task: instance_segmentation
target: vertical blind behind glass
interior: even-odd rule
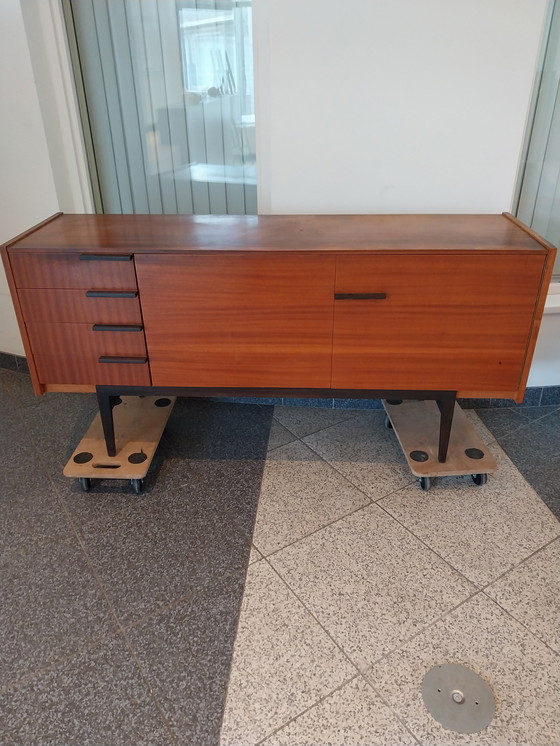
[[[256,214],[255,133],[252,56],[251,2],[226,0],[73,0],[67,6],[74,27],[94,160],[103,213]]]
[[[556,246],[560,246],[560,3],[556,2],[552,13],[549,33],[528,148],[527,157],[523,173],[517,214],[520,219]],[[555,274],[560,274],[560,256],[558,254],[554,270]]]

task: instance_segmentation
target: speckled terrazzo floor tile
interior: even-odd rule
[[[253,540],[254,544],[265,556],[311,533],[333,521],[369,503],[369,499],[303,443],[297,441],[270,452],[264,471]]]
[[[262,561],[249,568],[234,653],[220,743],[224,746],[247,746],[255,744],[355,675],[355,670],[312,617],[266,562]]]
[[[297,439],[295,435],[291,432],[278,421],[274,418],[271,425],[268,446],[269,451],[291,442]]]
[[[503,608],[532,631],[534,635],[560,653],[560,538],[540,550],[487,588],[484,591]]]
[[[393,433],[383,426],[384,413],[375,411],[363,413],[343,422],[304,438],[304,442],[373,500],[377,500],[415,480],[409,470],[399,445]]]
[[[25,746],[136,746],[171,746],[173,740],[143,684],[140,676],[121,639],[113,639],[67,661],[10,691],[0,696],[0,712],[9,726]]]
[[[198,746],[218,743],[229,672],[244,584],[242,578],[231,578],[156,616],[150,618],[129,630],[127,634],[144,673],[173,730],[180,746]]]
[[[475,588],[377,506],[371,505],[282,550],[270,558],[270,562],[305,605],[358,667],[362,670],[474,593]]]
[[[416,746],[417,742],[361,677],[357,677],[304,713],[263,742],[263,746],[326,746],[383,746]]]
[[[118,512],[101,521],[86,525],[83,529],[83,536],[87,551],[123,624],[128,624],[225,576],[245,572],[250,550],[250,536],[242,532],[229,518],[211,510],[206,510],[202,500],[191,500],[187,489],[178,494],[157,500],[145,500],[135,508]]]
[[[560,534],[560,525],[497,444],[490,444],[490,449],[498,461],[498,470],[489,476],[487,484],[481,487],[475,486],[470,477],[455,477],[438,480],[429,492],[424,492],[415,485],[406,488],[381,501],[380,505],[418,537],[473,582],[481,587],[491,582],[548,542]]]
[[[274,418],[295,435],[300,438],[311,434],[336,424],[352,418],[356,414],[353,410],[335,409],[330,409],[319,407],[281,406],[276,406],[274,412]]]
[[[559,657],[483,594],[479,594],[375,666],[365,676],[420,742],[432,746],[511,746],[556,746],[560,732],[560,710],[558,706],[558,692],[560,688]],[[421,694],[421,683],[428,670],[437,664],[458,663],[471,668],[490,685],[496,700],[496,715],[484,731],[468,735],[446,730],[427,712]]]
[[[77,542],[69,539],[34,543],[17,553],[11,555],[0,563],[2,586],[0,661],[0,686],[16,679],[51,662],[76,651],[90,641],[104,637],[114,631],[114,625],[108,608],[92,576]]]
[[[254,545],[251,546],[251,547],[249,559],[249,564],[253,564],[255,562],[259,561],[263,558],[259,551],[258,551]]]

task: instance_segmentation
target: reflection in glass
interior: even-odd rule
[[[64,8],[75,33],[91,146],[101,211],[116,213],[256,213],[255,128],[252,52],[252,4],[246,0],[72,0]]]

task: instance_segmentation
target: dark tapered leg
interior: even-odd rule
[[[446,460],[453,419],[455,400],[455,393],[452,393],[444,399],[438,399],[437,404],[441,414],[440,424],[438,458],[439,463],[444,463]]]
[[[112,457],[116,456],[116,446],[113,413],[114,406],[120,402],[120,396],[109,395],[98,390],[97,393],[98,404],[103,430],[107,452],[108,456]]]

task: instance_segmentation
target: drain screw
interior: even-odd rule
[[[451,693],[452,700],[456,703],[459,704],[463,704],[465,701],[465,697],[463,693],[459,690],[453,690]]]

